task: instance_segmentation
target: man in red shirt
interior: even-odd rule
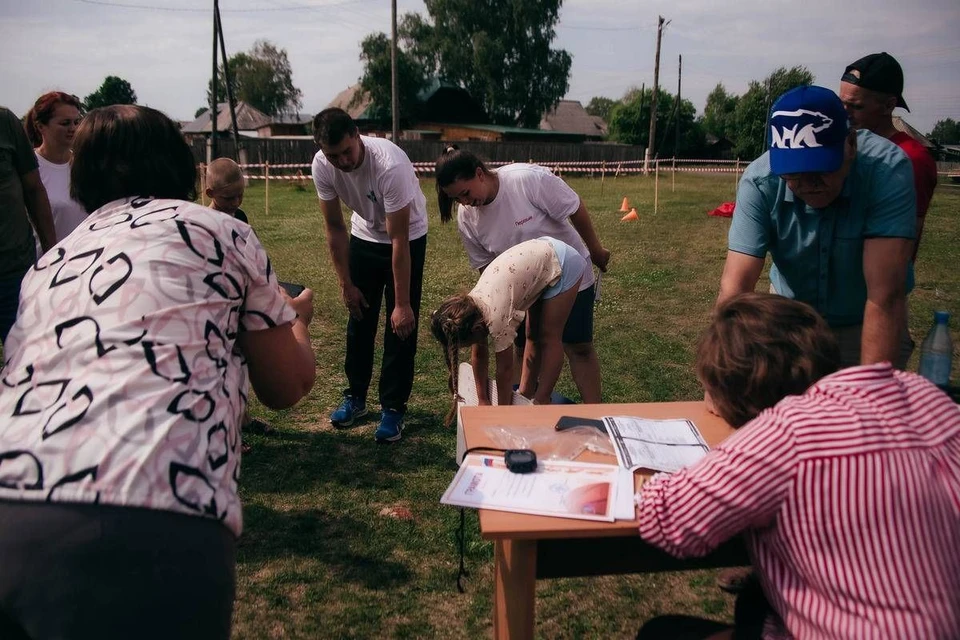
[[[890,140],[899,146],[912,161],[913,166],[917,204],[916,238],[912,259],[916,259],[926,213],[937,181],[937,169],[935,161],[925,148],[910,135],[896,129],[893,124],[892,115],[895,107],[910,111],[902,95],[904,79],[903,72],[898,62],[886,52],[869,54],[847,66],[841,79],[839,95],[846,109],[852,126],[857,129],[866,129]]]

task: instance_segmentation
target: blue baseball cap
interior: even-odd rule
[[[773,105],[769,119],[770,133],[770,168],[776,175],[813,172],[831,172],[840,169],[844,158],[844,145],[848,131],[848,118],[841,100],[832,90],[817,86],[801,86],[782,94]]]

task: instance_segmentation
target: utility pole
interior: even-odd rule
[[[679,113],[681,105],[681,89],[682,67],[682,54],[678,56],[678,84],[675,108],[676,127],[675,134],[675,146],[673,155],[675,159],[678,154],[680,135],[680,120]]]
[[[644,171],[645,175],[649,170],[649,164],[653,151],[652,147],[655,145],[656,125],[656,117],[658,97],[658,89],[661,43],[663,28],[668,24],[662,16],[658,16],[658,27],[656,48],[653,90],[651,105],[650,123],[647,148],[645,152]]]
[[[217,65],[218,43],[218,19],[219,13],[218,0],[213,0],[214,17],[213,24],[213,31],[212,80],[211,86],[210,109],[209,111],[211,124],[211,132],[207,148],[207,163],[212,162],[217,156],[217,102],[218,70]]]
[[[398,144],[399,115],[398,96],[397,61],[397,0],[391,0],[392,18],[391,61],[392,106],[391,110],[392,114],[392,139],[395,144]]]
[[[224,78],[228,103],[230,112],[232,129],[232,138],[234,143],[235,157],[236,161],[240,164],[244,163],[241,158],[235,103],[225,46],[221,17],[218,6],[215,2],[215,23],[219,37],[219,46],[224,68]]]

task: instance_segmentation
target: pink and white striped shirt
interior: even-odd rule
[[[834,638],[960,638],[960,408],[936,387],[917,375],[895,370],[887,363],[846,369],[822,379],[802,396],[790,396],[758,416],[695,465],[671,476],[658,475],[643,486],[639,508],[639,526],[642,539],[678,557],[703,556],[734,535],[743,533],[753,563],[778,620],[767,620],[767,636]]]

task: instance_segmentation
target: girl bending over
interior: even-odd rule
[[[515,245],[496,257],[484,270],[477,284],[469,293],[456,295],[446,299],[432,316],[431,327],[434,337],[443,345],[453,400],[447,423],[451,422],[456,411],[459,348],[472,347],[471,360],[480,405],[491,405],[488,389],[488,339],[492,341],[495,354],[497,390],[501,404],[509,404],[512,395],[513,363],[511,347],[520,324],[526,316],[528,340],[524,351],[519,392],[537,404],[547,404],[562,368],[564,355],[562,340],[563,329],[574,303],[587,263],[573,247],[551,237],[545,236]]]

